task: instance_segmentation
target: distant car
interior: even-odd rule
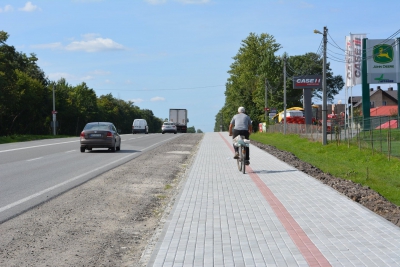
[[[109,122],[91,122],[87,123],[80,135],[80,150],[82,153],[86,150],[90,151],[94,148],[107,148],[113,152],[121,150],[121,138],[113,123]]]
[[[162,126],[162,134],[167,133],[172,133],[176,134],[177,133],[177,129],[176,125],[172,122],[164,122]]]
[[[149,134],[148,133],[148,125],[146,120],[144,119],[136,119],[133,121],[132,128],[132,134],[141,133]]]

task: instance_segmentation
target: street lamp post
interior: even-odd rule
[[[323,81],[322,108],[322,144],[325,145],[327,144],[327,97],[326,76],[326,60],[327,40],[327,36],[328,30],[326,26],[325,25],[323,33],[317,30],[314,30],[314,33],[323,35]]]

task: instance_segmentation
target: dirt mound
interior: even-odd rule
[[[251,141],[252,144],[267,152],[288,164],[330,186],[347,197],[360,204],[386,219],[396,225],[400,227],[400,207],[390,202],[378,193],[368,187],[340,178],[335,177],[328,173],[325,173],[311,164],[302,161],[293,154],[289,152],[279,150],[272,146],[263,144],[255,141]]]

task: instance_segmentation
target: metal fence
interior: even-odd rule
[[[396,116],[380,116],[367,119],[360,117],[345,121],[343,118],[327,120],[327,141],[332,143],[334,142],[338,145],[355,145],[360,148],[371,149],[372,153],[378,152],[387,155],[389,159],[392,157],[396,157],[400,158],[400,131],[398,123],[400,117]],[[290,123],[286,123],[286,128],[285,130],[285,123],[269,124],[263,129],[267,132],[293,134],[297,134],[302,137],[306,138],[313,141],[322,141],[322,125],[319,124],[313,125]]]

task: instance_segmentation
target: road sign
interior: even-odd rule
[[[57,111],[52,111],[52,114],[57,114]]]
[[[264,108],[264,111],[269,111],[269,108],[265,107],[267,108]]]

